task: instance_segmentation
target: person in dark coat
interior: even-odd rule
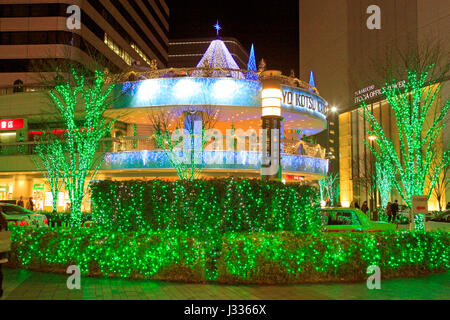
[[[20,198],[17,202],[17,205],[23,207],[24,207],[24,205],[23,196],[20,196]]]
[[[28,202],[27,203],[26,209],[30,211],[34,211],[34,204],[33,199],[34,198],[30,197]]]
[[[391,222],[392,220],[392,206],[391,202],[388,202],[386,208],[386,214],[388,217],[388,222]]]
[[[357,201],[355,203],[355,208],[360,209],[360,207]]]
[[[3,294],[3,277],[2,264],[7,262],[6,255],[6,253],[0,253],[0,298],[2,298]],[[1,211],[0,214],[0,232],[5,231],[7,231],[8,227],[7,221],[6,220]]]
[[[391,210],[392,214],[392,218],[393,220],[391,221],[396,221],[398,210],[399,212],[398,200],[394,200],[396,201],[392,204]]]
[[[368,206],[367,201],[364,201],[361,207],[361,211],[365,214],[367,215],[367,211],[369,210]]]

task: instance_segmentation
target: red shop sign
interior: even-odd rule
[[[24,119],[0,119],[0,130],[10,130],[23,129],[24,123]]]

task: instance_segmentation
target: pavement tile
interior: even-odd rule
[[[430,299],[450,300],[450,273],[436,274],[418,278],[404,279],[382,280],[382,290],[369,290],[364,282],[360,283],[312,284],[281,286],[235,286],[211,284],[192,284],[168,283],[157,281],[142,281],[121,279],[89,278],[82,280],[82,290],[69,290],[66,285],[66,275],[49,274],[4,268],[4,299],[17,300],[137,300],[145,299],[156,300],[194,300],[198,299],[205,300],[292,300],[349,299],[367,299],[371,300],[384,299]]]

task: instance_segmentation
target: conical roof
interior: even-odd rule
[[[223,41],[218,39],[212,41],[208,48],[201,59],[197,65],[197,68],[204,68],[209,66],[209,68],[232,69],[240,69],[238,65],[234,59]],[[229,77],[241,79],[245,78],[242,72],[216,70],[211,72],[211,75],[207,76],[218,77]],[[198,77],[203,76],[205,72],[199,71],[195,71],[193,75]]]

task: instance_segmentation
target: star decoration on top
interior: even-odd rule
[[[219,24],[218,19],[217,22],[214,26],[214,29],[215,27],[217,34],[217,38],[219,35],[219,31],[222,29],[220,25]]]

